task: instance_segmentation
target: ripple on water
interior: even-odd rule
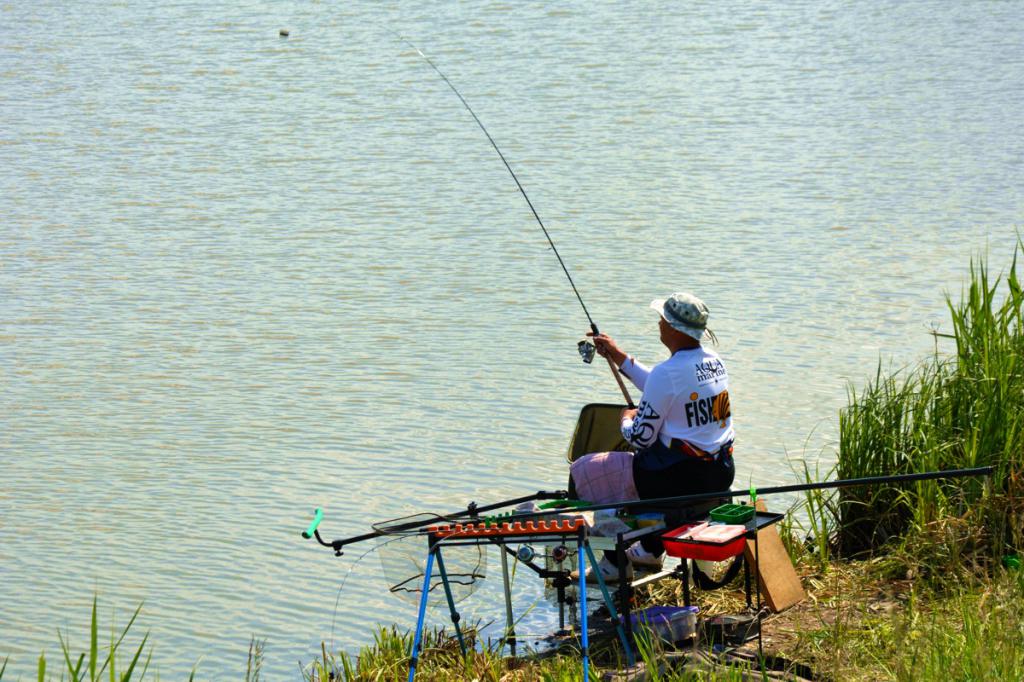
[[[797,480],[801,457],[825,472],[834,458],[837,409],[879,364],[900,366],[935,348],[928,330],[946,320],[942,290],[959,291],[969,255],[987,248],[996,269],[1008,263],[1022,206],[1021,22],[1017,5],[877,4],[822,9],[816,2],[761,9],[746,6],[538,8],[499,3],[466,10],[348,5],[325,14],[321,6],[241,8],[126,3],[78,8],[10,4],[1,10],[9,24],[29,28],[3,37],[6,135],[0,135],[0,363],[4,392],[0,442],[5,484],[0,490],[0,635],[15,676],[29,674],[38,650],[57,651],[54,627],[68,627],[75,647],[83,644],[93,592],[99,593],[102,618],[123,623],[140,602],[162,674],[238,675],[252,634],[268,639],[266,673],[282,678],[330,637],[350,651],[367,641],[374,622],[413,624],[416,608],[383,593],[378,557],[359,544],[340,559],[298,535],[319,506],[326,538],[362,533],[375,521],[563,486],[564,451],[581,404],[621,399],[604,366],[580,364],[574,348],[588,324],[519,191],[466,111],[424,62],[380,26],[393,26],[437,60],[483,120],[527,189],[599,326],[646,362],[664,358],[647,300],[674,290],[693,290],[707,300],[730,372],[737,430],[738,484],[769,485]],[[501,620],[497,580],[463,606],[467,619]],[[527,617],[529,630],[548,630],[555,617],[544,601]],[[518,605],[541,599],[539,586],[524,579],[515,586]],[[336,611],[337,588],[351,569]]]

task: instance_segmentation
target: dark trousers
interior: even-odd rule
[[[723,449],[716,461],[707,461],[692,457],[687,457],[665,468],[653,470],[643,468],[643,450],[635,455],[633,462],[634,483],[640,499],[655,499],[729,490],[735,477],[735,469],[730,447]],[[688,520],[687,510],[672,509],[666,515],[665,524],[669,530]],[[646,551],[659,555],[664,551],[660,537],[655,535],[642,538],[641,543]],[[568,483],[569,499],[578,499],[574,482],[570,476]],[[691,511],[698,515],[710,507],[705,504],[697,504]],[[615,553],[608,551],[605,556],[611,563],[616,564]],[[652,447],[667,449],[659,440]]]
[[[634,482],[640,499],[650,499],[698,494],[729,490],[735,477],[735,469],[732,454],[723,452],[715,461],[706,461],[695,458],[687,457],[666,468],[655,470],[643,469],[643,452],[635,457],[633,464]],[[660,555],[663,551],[663,545],[657,535],[643,538],[640,543],[649,552]],[[669,529],[685,521],[685,513],[666,514],[666,523]],[[660,442],[656,444],[664,447]]]

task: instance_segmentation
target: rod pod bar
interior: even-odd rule
[[[471,502],[466,509],[444,515],[440,518],[449,519],[476,517],[481,513],[536,500],[553,500],[566,499],[569,494],[565,491],[539,491],[533,494],[482,506],[478,506],[475,502]],[[321,545],[332,548],[338,556],[342,556],[342,548],[347,545],[388,535],[392,532],[400,532],[414,530],[439,523],[436,518],[424,521],[412,521],[391,527],[385,532],[375,530],[371,532],[346,538],[326,542],[321,536],[318,530],[313,529],[313,536]],[[307,537],[303,532],[303,537]]]

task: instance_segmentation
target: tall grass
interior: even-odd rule
[[[1005,572],[983,591],[962,591],[934,609],[921,609],[912,604],[905,616],[896,623],[892,638],[899,646],[891,648],[892,656],[884,664],[887,676],[900,682],[922,682],[934,680],[1024,680],[1024,627],[1021,623],[1020,608],[1024,601],[1024,571]]]
[[[950,582],[939,592],[928,583],[914,583],[909,592],[890,592],[877,579],[878,557],[869,564],[836,562],[822,577],[823,582],[835,581],[832,587],[818,591],[816,598],[826,607],[805,620],[789,653],[812,668],[817,678],[855,682],[890,680],[897,682],[970,682],[1024,680],[1024,629],[1018,612],[1024,600],[1024,571],[996,569],[987,580]],[[876,577],[865,576],[865,569]]]
[[[848,407],[840,414],[840,447],[836,474],[844,478],[992,465],[997,468],[989,487],[982,480],[927,481],[904,487],[854,488],[841,491],[839,509],[842,552],[853,553],[874,549],[909,530],[947,545],[950,560],[993,558],[1021,546],[1021,528],[1024,521],[1024,345],[1024,296],[1017,273],[1018,245],[1007,275],[992,277],[983,258],[970,262],[970,282],[957,303],[947,296],[953,334],[938,340],[935,356],[906,371],[885,373],[880,366],[873,380],[859,393],[851,391]],[[982,547],[954,547],[965,538],[963,526],[985,530]],[[945,352],[941,342],[955,347]],[[977,542],[978,533],[968,535]]]
[[[794,511],[803,510],[803,521],[795,520],[793,514],[789,514],[788,528],[779,528],[787,545],[787,551],[791,557],[807,556],[821,569],[826,568],[832,558],[837,529],[839,512],[837,505],[838,496],[835,491],[823,490],[808,490],[803,493],[804,500]],[[813,475],[806,461],[804,461],[802,475],[805,483],[812,483],[823,480],[829,476],[822,476],[816,464]],[[807,539],[801,547],[792,547],[795,540],[792,534],[794,525],[804,526],[806,522]]]

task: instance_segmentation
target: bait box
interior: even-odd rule
[[[753,518],[756,510],[753,506],[734,504],[724,504],[715,508],[710,511],[710,518],[714,521],[730,524],[741,524],[746,522]]]
[[[699,612],[698,607],[660,606],[651,606],[630,616],[634,630],[642,625],[650,629],[655,636],[667,643],[674,644],[693,638],[697,631],[697,616]]]
[[[720,614],[702,622],[702,638],[711,645],[718,644],[737,647],[750,640],[756,638],[760,629],[760,623],[756,615],[749,614]]]
[[[740,554],[744,551],[745,535],[745,529],[730,539],[718,542],[713,542],[680,537],[701,526],[706,524],[686,524],[661,536],[666,553],[675,557],[687,559],[696,559],[710,561],[722,561]]]

